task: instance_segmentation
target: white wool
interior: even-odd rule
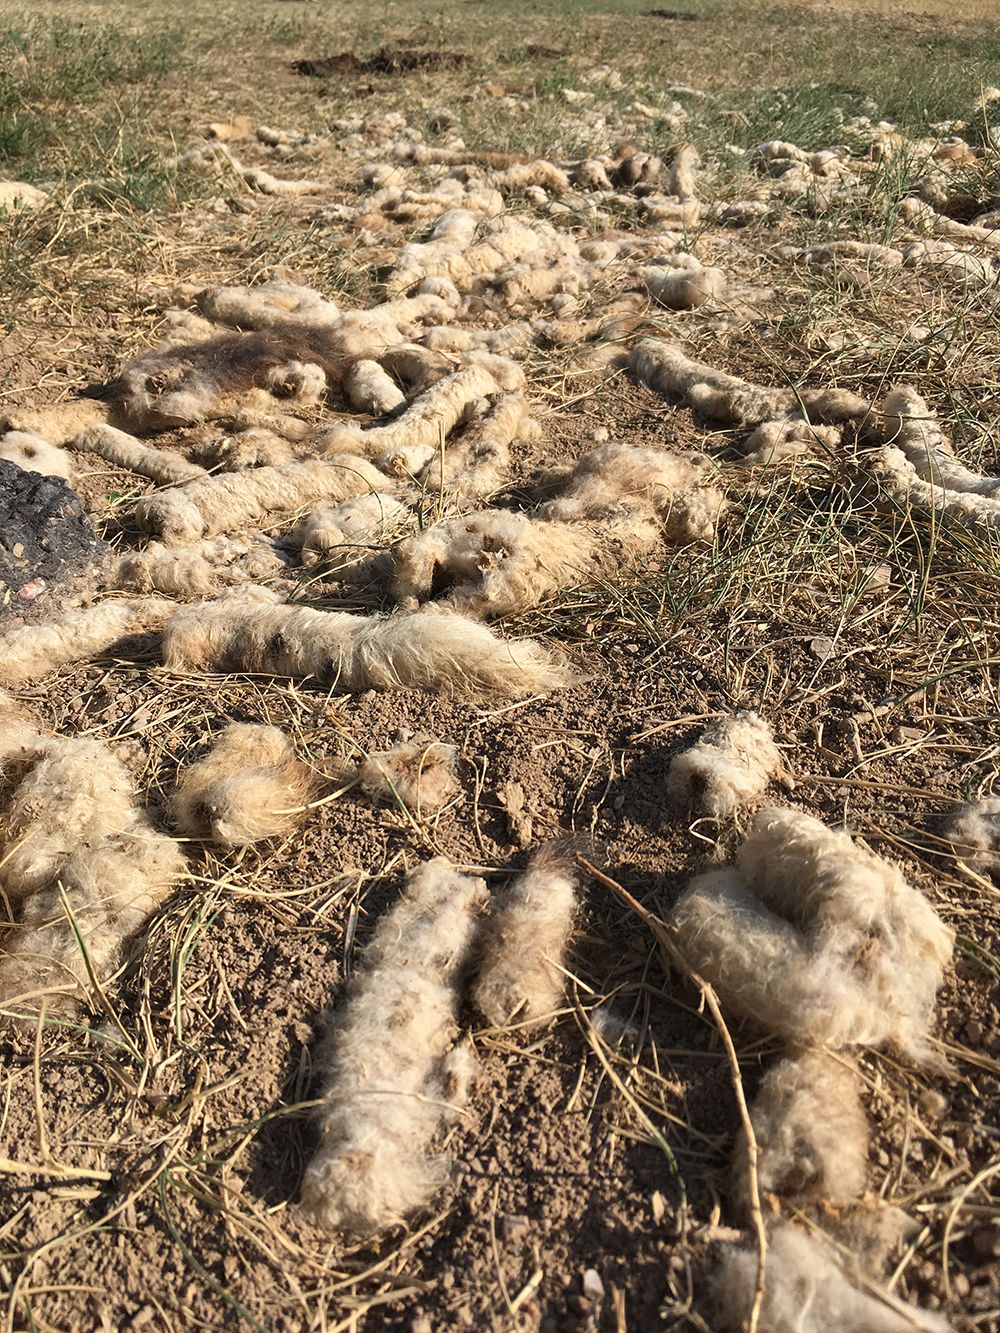
[[[15,790],[0,829],[0,886],[10,903],[20,907],[18,918],[0,953],[0,1003],[20,1018],[38,1009],[42,991],[56,990],[44,998],[50,1014],[72,1014],[81,990],[86,994],[90,975],[76,931],[98,982],[108,982],[118,964],[122,946],[144,923],[184,873],[184,862],[176,843],[155,830],[146,813],[135,806],[132,779],[105,744],[84,738],[48,742]]]
[[[860,1094],[861,1083],[856,1069],[850,1062],[822,1051],[807,1051],[779,1061],[765,1076],[750,1112],[757,1146],[757,1180],[760,1193],[798,1201],[822,1201],[839,1206],[851,1204],[864,1193],[867,1171],[868,1125]],[[750,1210],[747,1192],[747,1142],[741,1131],[738,1138],[732,1175],[734,1191],[744,1214]]]
[[[972,491],[952,490],[925,480],[920,476],[914,463],[898,447],[886,445],[881,448],[872,460],[871,471],[883,484],[888,494],[904,509],[914,508],[938,513],[941,517],[972,525],[991,527],[1000,525],[1000,495],[982,494]],[[993,479],[979,478],[983,482]]]
[[[673,911],[685,955],[737,1012],[796,1042],[881,1047],[890,1044],[921,1064],[941,1064],[929,1041],[936,995],[952,953],[954,935],[920,893],[908,885],[898,869],[853,840],[847,832],[829,830],[817,820],[793,810],[763,809],[757,816],[750,835],[738,853],[737,866],[697,877]]]
[[[842,440],[842,431],[836,426],[816,425],[794,414],[772,421],[764,422],[757,426],[743,444],[743,455],[740,461],[750,466],[770,466],[795,458],[834,456]]]
[[[752,712],[743,712],[722,718],[707,729],[693,746],[672,758],[667,780],[667,795],[678,805],[696,807],[715,819],[729,818],[740,808],[758,800],[774,780],[789,788],[793,784],[790,773],[774,741],[770,726],[765,719]]]
[[[550,1019],[561,1005],[565,984],[563,969],[577,911],[578,878],[569,850],[557,844],[549,844],[535,852],[525,873],[518,877],[494,906],[479,949],[479,967],[473,993],[474,1005],[490,1025],[535,1024]]]
[[[102,657],[112,653],[118,641],[130,635],[148,632],[159,628],[174,611],[174,604],[165,600],[150,598],[105,602],[79,610],[68,611],[42,625],[28,625],[0,634],[0,685],[26,684],[43,678],[61,667]]]
[[[837,1259],[836,1251],[815,1236],[789,1223],[773,1226],[769,1232],[764,1296],[758,1327],[761,1333],[949,1333],[950,1325],[942,1316],[910,1306],[891,1293],[870,1283],[866,1291],[852,1285]],[[714,1282],[714,1297],[727,1328],[744,1330],[753,1305],[757,1279],[757,1253],[754,1246],[745,1248],[730,1244],[726,1246]]]
[[[21,431],[8,431],[0,435],[0,460],[13,463],[24,470],[51,476],[58,476],[68,480],[72,479],[72,466],[70,457],[64,450],[29,432]]]
[[[246,472],[213,476],[140,499],[135,506],[135,520],[142,531],[160,536],[167,543],[193,540],[243,528],[260,526],[270,517],[291,514],[321,500],[332,501],[388,487],[388,479],[363,458],[342,455],[321,459],[311,459],[275,467],[262,467]]]
[[[530,608],[551,593],[581,581],[586,576],[615,566],[657,544],[660,528],[652,517],[630,512],[626,521],[569,525],[500,510],[487,510],[428,526],[395,547],[391,591],[399,604],[412,609],[431,598],[437,587],[447,588],[441,600],[465,613],[478,616],[498,616]]]
[[[146,477],[160,485],[177,485],[208,475],[205,468],[189,462],[175,454],[159,448],[148,446],[122,431],[107,425],[99,425],[84,430],[70,441],[70,447],[81,452],[92,453],[117,466]]]
[[[344,392],[351,406],[360,411],[377,416],[385,415],[406,403],[406,397],[391,376],[376,361],[363,359],[355,363],[344,379]]]
[[[524,427],[527,405],[523,392],[505,394],[494,403],[484,415],[466,425],[460,436],[449,439],[444,449],[437,450],[416,479],[421,490],[444,494],[457,503],[487,499],[501,489],[509,477],[511,461],[510,447]]]
[[[273,279],[251,287],[229,286],[209,286],[196,293],[195,300],[201,313],[217,323],[240,329],[254,330],[282,327],[332,328],[342,320],[342,312],[339,306],[315,289],[280,279]]]
[[[707,484],[707,462],[703,459],[687,457],[664,450],[646,449],[610,442],[587,452],[563,478],[557,497],[538,507],[538,517],[567,523],[585,519],[616,519],[625,526],[631,513],[644,517],[644,511],[651,508],[662,523],[666,539],[677,542],[711,541],[727,503],[719,490]]]
[[[468,1092],[473,1070],[469,1048],[456,1045],[460,977],[473,940],[476,917],[486,898],[484,881],[458,872],[442,857],[411,871],[397,905],[383,918],[353,980],[344,1010],[327,1043],[320,1123],[320,1143],[302,1181],[302,1203],[305,1214],[319,1226],[366,1235],[403,1222],[412,1212],[427,1205],[447,1180],[447,1161],[430,1153],[437,1128],[455,1115]]]
[[[178,609],[164,633],[164,661],[173,669],[238,671],[312,679],[320,685],[351,692],[366,689],[426,688],[441,690],[455,687],[518,697],[561,687],[572,679],[570,671],[535,640],[502,641],[487,628],[448,609],[431,605],[411,614],[367,617],[280,604],[278,596],[264,588],[248,586],[221,595],[215,601]]]

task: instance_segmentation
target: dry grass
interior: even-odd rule
[[[528,484],[536,464],[573,460],[598,425],[624,443],[711,451],[734,504],[715,542],[590,581],[504,623],[504,636],[538,635],[567,647],[592,678],[564,699],[493,704],[407,695],[392,705],[271,678],[167,673],[149,656],[68,668],[22,695],[57,731],[109,740],[155,806],[166,807],[180,759],[231,719],[280,725],[319,780],[344,771],[343,757],[387,750],[417,731],[458,746],[464,793],[442,811],[376,810],[347,785],[324,782],[301,833],[241,851],[192,850],[191,873],[111,983],[94,988],[91,1021],[48,1020],[33,1034],[4,1037],[0,1083],[0,1261],[5,1329],[421,1329],[432,1327],[537,1328],[546,1317],[618,1329],[707,1328],[708,1250],[736,1215],[726,1194],[733,1137],[775,1047],[724,1019],[700,979],[683,979],[664,920],[691,872],[735,849],[734,830],[715,821],[671,819],[664,791],[669,760],[720,714],[746,708],[766,715],[796,775],[795,804],[851,828],[905,869],[958,932],[958,964],[943,997],[939,1048],[957,1067],[950,1079],[917,1072],[889,1052],[860,1059],[874,1141],[868,1187],[919,1223],[889,1272],[894,1292],[944,1304],[963,1333],[997,1326],[987,1274],[1000,1168],[988,1124],[998,1098],[996,885],[959,875],[941,816],[998,785],[1000,543],[994,534],[943,523],[892,501],[871,478],[863,428],[840,451],[749,474],[734,461],[738,439],[559,345],[532,348],[523,366],[544,443],[518,446],[515,501],[537,501]],[[614,125],[632,101],[669,103],[668,80],[705,89],[682,134],[657,118],[637,123],[642,149],[668,155],[683,136],[714,164],[698,186],[708,206],[744,198],[752,178],[740,149],[777,136],[813,149],[850,138],[844,119],[885,116],[909,131],[961,117],[981,142],[973,105],[1000,52],[994,6],[899,5],[672,3],[695,20],[652,18],[637,0],[441,5],[266,5],[252,19],[237,5],[63,4],[46,0],[29,12],[3,0],[0,20],[16,51],[0,90],[2,174],[54,186],[50,206],[5,220],[0,246],[4,411],[63,400],[153,342],[172,283],[253,282],[280,263],[348,306],[381,300],[380,276],[421,224],[364,239],[315,218],[318,207],[357,201],[358,158],[314,144],[262,162],[279,175],[323,180],[317,200],[261,199],[232,174],[210,180],[166,165],[208,122],[245,114],[258,123],[323,133],[335,117],[398,109],[427,133],[434,109],[450,108],[469,147],[566,154],[609,149],[613,130],[589,125],[560,90],[590,92]],[[527,846],[566,829],[593,835],[608,851],[587,887],[583,928],[566,966],[566,1003],[554,1030],[511,1027],[476,1034],[483,1072],[473,1104],[442,1145],[462,1168],[436,1210],[371,1244],[334,1243],[297,1216],[297,1190],[312,1147],[318,1016],[339,1001],[356,953],[416,862],[443,853],[502,888]],[[915,382],[970,466],[996,472],[995,302],[979,291],[788,261],[776,248],[844,237],[891,243],[899,199],[924,168],[904,154],[873,171],[853,198],[817,216],[794,208],[735,232],[706,217],[687,239],[738,283],[775,289],[750,324],[648,310],[639,332],[683,340],[690,355],[761,384],[840,386],[876,400],[897,377]],[[291,60],[402,43],[469,52],[467,66],[323,83],[291,74]],[[127,543],[127,511],[146,483],[79,454],[78,485],[93,513]],[[371,610],[380,594],[303,578],[293,596],[323,610]],[[598,317],[622,289],[623,264],[585,295],[581,314]],[[995,152],[955,182],[984,198],[1000,185]],[[624,73],[618,91],[583,77],[599,60]],[[480,89],[499,82],[521,100],[513,110]],[[617,203],[614,225],[639,227],[637,207]],[[596,224],[573,216],[558,223],[581,238]],[[587,1268],[601,1273],[603,1299],[581,1281]],[[441,517],[438,498],[428,496],[419,523]]]

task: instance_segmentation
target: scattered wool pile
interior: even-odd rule
[[[568,847],[552,842],[535,852],[525,873],[515,879],[487,922],[480,947],[478,975],[473,994],[475,1006],[490,1025],[535,1024],[551,1018],[558,1009],[564,993],[564,963],[576,916],[578,879]]]
[[[672,913],[682,949],[692,966],[711,982],[734,1011],[795,1042],[839,1047],[892,1045],[919,1063],[941,1065],[930,1041],[936,994],[952,952],[954,935],[919,892],[909,886],[898,869],[853,840],[847,832],[830,830],[813,817],[792,810],[762,809],[737,857],[737,865],[696,877]]]
[[[744,712],[723,718],[708,728],[693,746],[672,759],[667,780],[668,795],[674,803],[685,808],[696,807],[715,819],[729,818],[739,809],[758,800],[773,780],[788,788],[795,784],[774,741],[770,726],[765,719],[752,712]]]
[[[36,761],[52,744],[51,739],[28,711],[4,691],[0,689],[0,793],[5,797],[10,786],[20,780],[28,766]]]
[[[198,454],[201,463],[215,471],[236,472],[258,467],[277,467],[296,460],[301,450],[287,438],[261,427],[250,427],[228,435],[214,435],[199,445]]]
[[[765,1287],[758,1328],[761,1333],[869,1333],[948,1333],[950,1326],[942,1316],[915,1308],[867,1279],[864,1290],[852,1284],[839,1262],[834,1248],[788,1222],[774,1226],[769,1230]],[[739,1331],[747,1327],[757,1283],[757,1252],[753,1246],[746,1248],[727,1244],[716,1276],[714,1295],[726,1327]]]
[[[1000,280],[1000,266],[995,259],[968,252],[945,240],[928,239],[908,245],[904,252],[904,262],[908,267],[950,279],[956,286],[973,290],[986,287],[993,288]]]
[[[866,1181],[868,1142],[868,1125],[860,1094],[860,1079],[854,1066],[823,1051],[809,1051],[782,1060],[766,1074],[750,1113],[758,1149],[757,1176],[760,1193],[801,1201],[823,1201],[838,1206],[851,1204],[863,1194]],[[744,1214],[750,1209],[747,1191],[747,1142],[740,1133],[733,1171],[733,1186]]]
[[[408,507],[388,494],[376,491],[343,501],[337,505],[321,507],[309,516],[298,531],[296,539],[301,541],[301,562],[306,568],[321,563],[326,573],[354,581],[365,581],[389,570],[392,564],[388,553],[381,549],[389,535],[397,531],[410,515]]]
[[[182,287],[175,290],[176,298],[191,300],[206,319],[216,323],[243,330],[287,329],[297,327],[313,330],[336,327],[344,317],[341,308],[316,289],[289,281],[283,277],[275,277],[254,286],[215,285],[204,287]]]
[[[727,503],[721,492],[707,482],[708,464],[704,458],[684,456],[663,450],[646,449],[610,442],[586,453],[573,468],[556,475],[560,494],[538,507],[539,518],[569,523],[591,520],[625,520],[634,513],[641,523],[650,508],[657,514],[667,540],[681,544],[698,541],[711,542]]]
[[[563,242],[551,224],[537,223],[530,226],[510,215],[485,220],[481,212],[464,209],[454,209],[442,214],[426,243],[414,242],[402,247],[387,283],[387,291],[397,294],[408,290],[428,277],[448,277],[460,291],[467,291],[486,276],[495,276],[511,264],[543,247],[556,255],[562,247],[571,250],[576,246],[570,241]]]
[[[902,201],[899,210],[901,220],[919,230],[926,230],[937,236],[954,239],[970,245],[1000,246],[1000,231],[988,226],[969,225],[938,213],[927,202],[914,198],[908,198]]]
[[[448,609],[431,605],[413,613],[366,617],[281,604],[279,594],[249,584],[222,594],[214,601],[178,609],[164,632],[164,660],[171,669],[234,671],[313,679],[317,684],[349,692],[371,689],[422,688],[441,690],[452,688],[520,697],[559,688],[572,680],[570,670],[535,640],[501,641],[487,628]]]
[[[0,847],[0,887],[20,915],[0,954],[0,1001],[22,1015],[26,999],[37,1009],[42,993],[74,982],[74,996],[63,993],[46,996],[48,1012],[66,1014],[74,1011],[79,987],[86,988],[91,971],[99,982],[106,982],[117,967],[123,943],[138,930],[186,872],[177,842],[156,831],[145,812],[135,807],[132,781],[122,764],[103,743],[85,739],[50,741],[14,792],[2,824]]]
[[[108,425],[87,428],[70,441],[70,447],[81,452],[92,453],[117,466],[146,477],[159,485],[177,485],[208,475],[205,469],[165,450],[148,446],[129,435]]]
[[[174,604],[165,600],[151,598],[133,600],[109,601],[85,608],[66,612],[43,625],[29,625],[0,634],[0,685],[24,684],[40,680],[60,667],[109,655],[120,640],[130,635],[145,633],[159,629],[175,609]]]
[[[488,370],[478,366],[471,366],[439,380],[412,402],[408,410],[388,424],[362,430],[334,427],[319,439],[320,446],[328,452],[355,451],[365,457],[374,459],[390,474],[415,476],[441,448],[441,443],[458,423],[474,413],[482,400],[497,397],[502,391]]]
[[[251,189],[267,195],[300,196],[322,192],[326,187],[321,181],[279,179],[261,168],[249,166],[240,161],[221,140],[213,140],[208,143],[193,148],[171,160],[169,164],[179,169],[195,169],[203,172],[223,174],[227,168],[238,177]]]
[[[353,980],[345,1009],[329,1040],[319,1125],[320,1143],[302,1181],[302,1206],[308,1217],[324,1228],[369,1234],[403,1222],[412,1212],[428,1204],[448,1178],[447,1161],[430,1153],[435,1132],[464,1105],[475,1069],[469,1047],[456,1044],[460,978],[473,940],[477,915],[487,898],[483,880],[457,872],[445,858],[436,858],[410,873],[398,904],[384,916]]]
[[[270,518],[292,514],[319,501],[339,501],[371,491],[379,491],[392,483],[365,459],[344,454],[321,459],[311,459],[275,467],[263,467],[238,473],[213,476],[139,499],[135,507],[135,519],[141,531],[161,537],[167,544],[198,539],[250,527],[258,527]]]
[[[257,582],[284,574],[290,558],[260,533],[243,538],[220,537],[187,544],[173,545],[151,542],[141,550],[122,555],[115,566],[111,582],[115,587],[143,592],[154,592],[183,597],[209,593],[228,583]]]
[[[656,339],[643,339],[633,347],[628,360],[628,368],[642,384],[666,396],[676,396],[705,416],[732,425],[756,425],[801,408],[822,422],[835,422],[864,416],[871,407],[866,401],[846,390],[832,389],[776,389],[764,387],[725,373],[690,358],[675,344]]]
[[[983,876],[989,876],[1000,870],[1000,797],[984,797],[958,807],[949,820],[945,834],[961,867],[966,867]]]
[[[29,432],[12,430],[0,435],[0,459],[15,464],[24,470],[71,480],[73,475],[71,458],[64,450]]]
[[[369,797],[391,804],[401,801],[408,809],[419,815],[436,813],[455,795],[459,787],[456,768],[458,755],[457,747],[436,741],[413,740],[398,745],[387,751],[368,754],[358,765],[346,760],[342,776],[351,781],[356,781]]]
[[[291,741],[277,726],[233,723],[224,728],[205,757],[182,770],[170,804],[175,824],[182,836],[212,841],[224,847],[241,847],[290,833],[304,820],[315,785],[313,771],[296,757]]]

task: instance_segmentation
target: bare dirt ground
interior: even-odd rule
[[[723,1039],[697,988],[669,964],[643,919],[585,871],[563,1009],[542,1027],[483,1028],[470,1006],[460,1015],[480,1062],[469,1105],[434,1145],[452,1161],[449,1183],[427,1209],[374,1237],[328,1236],[297,1209],[302,1173],[316,1147],[317,1053],[377,922],[398,900],[407,870],[440,853],[501,891],[540,842],[580,834],[588,859],[663,922],[695,872],[733,859],[753,812],[720,822],[674,808],[665,795],[669,763],[714,717],[748,708],[766,716],[797,783],[769,796],[854,833],[899,867],[957,933],[933,1034],[950,1073],[920,1070],[892,1049],[857,1053],[870,1132],[866,1206],[895,1205],[915,1224],[875,1277],[897,1295],[965,1332],[1000,1328],[998,887],[964,871],[942,831],[949,810],[996,787],[999,695],[997,528],[900,501],[880,483],[868,420],[846,422],[838,448],[752,469],[739,460],[749,432],[637,383],[622,361],[639,337],[658,337],[755,384],[848,389],[874,404],[897,382],[922,393],[970,469],[997,475],[997,280],[991,239],[948,237],[979,268],[808,261],[803,248],[844,238],[905,251],[930,237],[932,224],[899,215],[903,198],[933,198],[937,216],[972,222],[1000,206],[1000,103],[984,96],[1000,47],[995,5],[784,5],[594,3],[341,6],[273,2],[247,6],[47,5],[31,16],[4,3],[3,174],[50,190],[47,204],[0,218],[2,413],[69,403],[164,336],[179,284],[259,284],[276,270],[351,309],[378,305],[403,244],[426,238],[437,218],[401,220],[361,182],[364,167],[388,161],[400,188],[431,194],[451,167],[404,160],[405,145],[621,162],[623,141],[670,164],[685,143],[698,148],[698,218],[657,224],[643,201],[664,191],[662,175],[600,192],[502,186],[504,215],[579,243],[674,233],[673,247],[726,274],[725,293],[692,310],[669,310],[647,299],[628,248],[595,279],[510,309],[495,286],[472,296],[453,323],[470,330],[529,324],[521,359],[536,436],[517,441],[499,504],[529,506],[544,467],[578,459],[600,441],[707,454],[729,507],[710,543],[671,546],[549,596],[493,626],[507,640],[533,636],[572,663],[577,683],[539,698],[483,700],[457,690],[338,693],[309,679],[166,669],[158,633],[16,687],[15,696],[57,734],[107,741],[162,827],[178,770],[231,720],[279,724],[319,776],[339,759],[429,735],[459,747],[461,791],[438,815],[416,815],[328,784],[296,833],[237,852],[186,843],[189,873],[74,1020],[5,1030],[0,1047],[0,1263],[7,1330],[501,1330],[722,1330],[733,1321],[713,1297],[719,1248],[754,1237],[732,1204],[731,1162],[742,1119]],[[70,446],[75,485],[97,523],[123,551],[143,544],[130,510],[154,484]],[[229,144],[240,163],[317,186],[299,197],[262,195],[225,160],[200,171],[176,162],[215,123],[247,116],[252,130]],[[385,586],[348,587],[293,567],[278,587],[319,610],[388,611]],[[780,1041],[728,1015],[748,1100],[781,1051]],[[807,154],[834,147],[845,168],[770,171],[752,151],[762,140],[790,141]],[[150,437],[189,458],[233,426],[209,422]],[[836,1233],[842,1209],[769,1199],[764,1210]],[[638,293],[636,320],[597,337],[601,317],[623,291]],[[341,401],[287,410],[311,429],[351,419]],[[462,60],[378,69],[383,51],[456,53]],[[314,136],[275,150],[253,133],[262,125]],[[293,68],[347,52],[359,58],[320,78]],[[762,205],[753,217],[725,213],[748,199]]]

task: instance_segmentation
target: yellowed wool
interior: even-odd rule
[[[382,565],[381,557],[389,558],[382,549],[390,536],[400,531],[411,512],[408,507],[386,493],[372,492],[334,505],[321,507],[305,520],[297,534],[301,544],[301,562],[308,567],[321,563],[327,572],[341,577],[362,578],[373,576]],[[391,566],[390,562],[385,565],[386,573]]]
[[[465,426],[460,436],[449,439],[444,449],[437,450],[416,479],[420,489],[446,495],[455,503],[488,499],[503,487],[511,473],[511,445],[525,425],[527,404],[524,393],[507,393],[495,401],[483,416]]]
[[[405,688],[460,689],[519,697],[562,687],[573,679],[568,667],[534,640],[501,641],[487,628],[448,609],[431,605],[415,613],[366,617],[279,604],[278,596],[266,589],[248,586],[222,595],[214,601],[177,610],[164,634],[164,661],[173,669],[237,671],[303,678],[344,691]]]
[[[126,433],[108,425],[87,428],[72,439],[69,444],[75,450],[96,455],[114,465],[146,477],[160,485],[176,485],[207,476],[206,469],[163,449],[148,446]]]
[[[36,409],[26,408],[0,412],[0,430],[28,433],[40,437],[54,446],[69,444],[82,430],[108,421],[112,411],[106,403],[91,399],[79,399]]]
[[[695,745],[672,758],[667,780],[667,792],[673,802],[688,808],[693,806],[715,819],[731,818],[741,807],[759,800],[771,783],[776,781],[787,787],[794,785],[791,775],[775,743],[769,723],[754,712],[741,712],[721,719],[707,728]]]
[[[344,391],[352,407],[369,414],[383,416],[406,403],[406,397],[395,381],[378,362],[364,359],[355,363],[344,379]]]
[[[43,679],[61,667],[106,656],[112,653],[118,641],[128,636],[158,629],[174,611],[174,604],[165,600],[150,598],[104,602],[79,610],[69,611],[44,624],[29,625],[0,634],[0,685],[26,684]]]
[[[387,751],[367,754],[357,769],[356,775],[362,789],[370,796],[393,804],[401,801],[417,815],[430,815],[440,810],[459,790],[457,767],[458,750],[456,746],[434,741],[416,740],[402,743]]]
[[[114,586],[145,592],[156,592],[182,597],[208,593],[225,584],[249,581],[256,582],[285,573],[290,560],[260,533],[244,538],[210,538],[199,542],[175,545],[152,542],[140,551],[129,552],[119,557],[112,578]]]
[[[226,847],[238,847],[289,834],[306,819],[308,803],[317,787],[312,769],[298,759],[289,739],[278,727],[256,724],[231,723],[220,732],[207,756],[182,770],[170,804],[177,831],[186,837],[209,840]]]
[[[565,985],[564,967],[577,912],[578,876],[569,847],[561,844],[547,844],[534,853],[525,873],[517,878],[494,908],[485,928],[479,951],[478,975],[473,992],[474,1005],[490,1026],[534,1025],[552,1018],[561,1006]]]
[[[483,880],[458,873],[445,859],[439,857],[411,871],[397,905],[383,917],[353,979],[345,1006],[321,1058],[324,1070],[318,1146],[302,1181],[302,1209],[320,1227],[367,1235],[401,1223],[416,1210],[429,1204],[448,1177],[448,1162],[431,1152],[436,1131],[462,1108],[475,1066],[468,1047],[457,1045],[460,977],[473,941],[476,917],[487,897]]]

